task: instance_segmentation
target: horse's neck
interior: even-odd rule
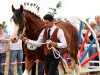
[[[33,23],[27,21],[27,22],[26,26],[27,24],[26,31],[26,35],[29,39],[36,40],[37,40],[38,36],[39,36],[40,32],[36,32],[35,34],[35,28],[34,30],[35,27],[31,26],[35,24],[31,24]]]
[[[27,29],[26,27],[27,31],[26,31],[28,38],[35,40],[34,39],[36,40],[37,39],[39,35],[42,30],[39,31],[35,33],[35,31],[36,31],[43,26],[43,21],[39,18],[37,16],[33,15],[30,13],[31,14],[27,13],[25,15],[26,19],[26,23],[27,27],[26,25]]]

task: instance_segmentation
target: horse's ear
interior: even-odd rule
[[[12,4],[12,12],[16,11],[15,10],[14,6]]]
[[[24,6],[20,5],[20,11],[23,12],[23,7]]]

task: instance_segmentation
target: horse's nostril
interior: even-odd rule
[[[13,39],[16,40],[16,38]]]

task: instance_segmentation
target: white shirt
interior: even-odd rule
[[[6,50],[6,46],[5,42],[7,41],[4,40],[8,39],[9,35],[8,37],[8,34],[3,32],[2,38],[0,38],[0,53],[4,53]]]
[[[22,50],[22,40],[19,39],[16,43],[12,43],[10,40],[10,50]]]
[[[58,44],[57,42],[57,47],[60,48],[66,48],[67,47],[67,43],[65,38],[64,33],[62,29],[59,29],[57,33],[57,37],[60,42]],[[43,37],[45,28],[40,34],[37,41],[32,41],[34,40],[25,41],[27,42],[34,43],[32,44],[38,47],[40,47],[42,45],[37,43],[43,43]],[[52,25],[54,26],[49,29],[51,29],[50,33],[50,37],[52,35],[54,31],[57,27],[54,25]]]
[[[96,34],[99,33],[100,33],[100,25],[97,25],[95,30],[94,30]]]

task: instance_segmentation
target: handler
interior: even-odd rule
[[[52,47],[52,46],[58,50],[61,48],[66,48],[67,46],[67,44],[64,33],[62,29],[58,28],[57,27],[54,23],[55,22],[53,16],[49,14],[47,14],[42,18],[44,19],[44,23],[46,27],[40,34],[37,41],[31,40],[27,39],[29,38],[24,37],[21,39],[26,40],[26,43],[31,43],[37,47],[40,47],[42,45],[38,43],[46,43],[48,39],[49,43],[50,41],[49,46],[46,45],[48,44],[44,44],[44,54],[45,54],[44,58],[45,60],[44,61],[46,70],[45,68],[45,70],[46,74],[49,75],[59,75],[58,68],[57,69],[60,59],[61,58],[56,59],[53,54],[53,50],[51,48],[50,51],[47,47]]]

